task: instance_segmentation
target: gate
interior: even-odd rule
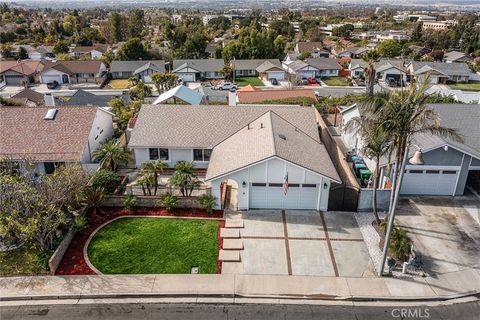
[[[360,192],[360,188],[354,186],[350,186],[343,184],[337,184],[330,188],[329,196],[328,211],[357,211]]]

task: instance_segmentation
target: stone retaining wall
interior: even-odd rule
[[[60,263],[74,236],[76,232],[72,227],[67,233],[65,237],[61,242],[55,251],[50,258],[48,262],[49,267],[51,275],[55,275],[55,273]]]

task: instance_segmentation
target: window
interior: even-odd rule
[[[414,174],[419,174],[423,173],[423,170],[410,170],[409,173]]]
[[[169,159],[169,153],[168,149],[164,148],[150,148],[149,151],[149,159],[152,160],[159,160],[168,161]]]
[[[301,186],[298,184],[289,184],[289,187],[293,188],[297,188]]]
[[[269,187],[281,187],[284,185],[281,183],[269,183]]]
[[[209,161],[210,159],[212,150],[210,149],[193,149],[193,160],[196,161]]]
[[[302,187],[305,188],[316,188],[316,184],[303,184]]]
[[[252,186],[265,187],[266,185],[266,183],[252,183]]]
[[[438,170],[426,170],[426,173],[429,174],[438,174],[441,172]]]
[[[443,174],[456,174],[456,171],[446,170],[445,171],[444,169]]]
[[[61,167],[64,167],[65,165],[65,163],[63,162],[44,162],[44,168],[45,174],[53,174],[55,170]]]

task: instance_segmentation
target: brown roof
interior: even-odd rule
[[[21,74],[30,75],[43,70],[45,65],[42,61],[31,61],[27,60],[19,63],[16,61],[1,61],[0,66],[0,73],[2,73],[6,71],[14,71]]]
[[[267,101],[289,99],[287,98],[306,97],[316,99],[312,89],[296,89],[294,90],[275,90],[249,91],[239,91],[237,92],[239,103],[248,104],[255,103],[259,103]]]
[[[88,139],[98,107],[83,106],[55,107],[58,111],[53,121],[43,119],[50,107],[4,107],[0,108],[0,150],[0,157],[5,157],[13,159],[30,159],[34,161],[80,161],[86,147]]]
[[[107,51],[108,47],[107,45],[103,44],[95,44],[97,45],[89,46],[77,46],[73,48],[72,52],[77,53],[88,53],[94,50],[104,53]]]
[[[297,43],[298,47],[298,50],[300,53],[305,52],[310,52],[317,51],[319,50],[324,51],[322,42],[299,42]]]
[[[73,60],[71,61],[65,61],[49,62],[45,67],[44,72],[50,69],[54,69],[68,74],[85,73],[99,73],[100,67],[103,62],[98,60]]]
[[[37,92],[28,88],[25,88],[19,92],[9,97],[12,99],[24,99],[32,101],[36,103],[37,104],[44,104],[44,98],[43,94]]]

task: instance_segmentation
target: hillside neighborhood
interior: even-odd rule
[[[44,301],[79,299],[169,298],[175,305],[194,296],[198,304],[241,298],[248,304],[291,305],[286,299],[297,299],[296,304],[384,301],[386,309],[371,311],[369,319],[414,319],[419,315],[394,309],[398,301],[408,301],[425,318],[442,314],[435,302],[456,305],[440,319],[475,319],[479,315],[480,273],[480,15],[468,6],[406,8],[399,5],[342,4],[338,7],[308,2],[273,8],[265,2],[263,9],[231,9],[221,0],[213,10],[210,2],[190,8],[182,8],[181,1],[175,9],[170,4],[86,7],[7,3],[0,4],[0,289],[0,300],[11,319],[21,319],[29,311],[11,311],[15,303],[30,300],[40,307]],[[87,314],[79,309],[72,319]],[[63,319],[52,310],[51,319]],[[205,311],[206,320],[215,311]]]

